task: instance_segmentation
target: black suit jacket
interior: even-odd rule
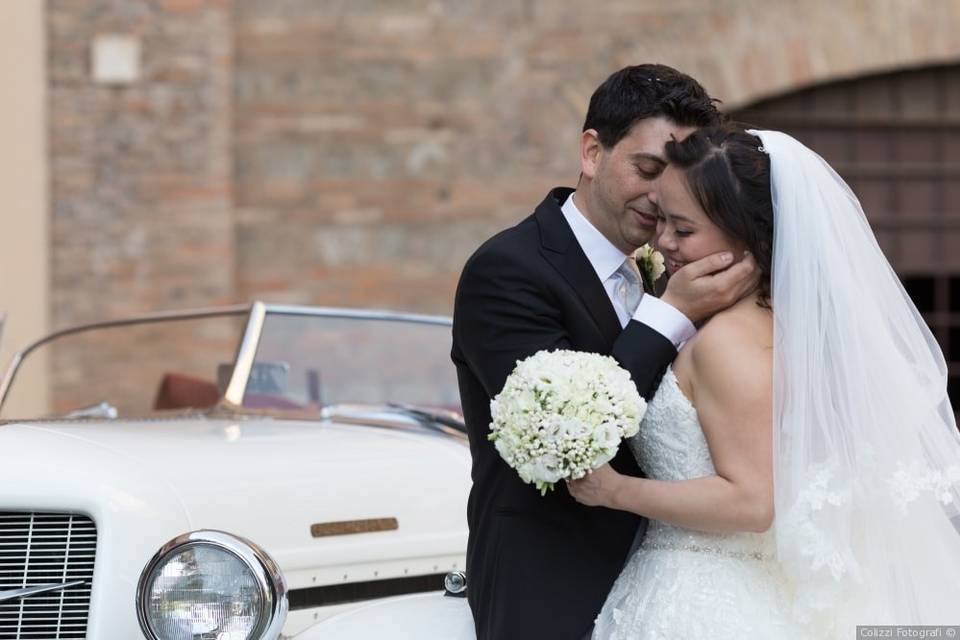
[[[642,519],[621,511],[583,506],[573,500],[562,482],[543,498],[534,486],[523,483],[515,470],[508,467],[489,440],[490,400],[499,393],[517,361],[542,350],[569,349],[612,355],[630,372],[641,394],[649,398],[676,351],[669,339],[635,320],[622,329],[610,300],[559,208],[573,190],[557,187],[539,205],[533,215],[484,243],[466,263],[457,290],[454,313],[452,357],[457,369],[462,405],[470,439],[473,485],[468,504],[469,537],[467,555],[468,598],[480,640],[539,637],[580,639],[588,632],[623,564]],[[634,461],[625,445],[611,464],[621,472],[639,475]]]

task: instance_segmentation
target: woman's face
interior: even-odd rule
[[[739,261],[746,247],[743,243],[735,241],[710,220],[689,189],[684,172],[671,164],[664,171],[651,198],[659,207],[658,221],[654,244],[664,256],[666,269],[670,275],[685,265],[715,253],[726,251],[733,252],[735,261]]]

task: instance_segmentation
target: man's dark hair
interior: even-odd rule
[[[761,139],[732,124],[697,130],[682,141],[668,141],[665,150],[668,161],[683,170],[691,192],[710,220],[730,236],[743,242],[754,257],[760,269],[759,304],[769,308],[774,226],[774,219],[771,189],[770,158],[762,149]]]
[[[636,121],[661,115],[682,126],[703,127],[713,126],[721,123],[722,117],[716,106],[716,102],[695,79],[668,66],[657,64],[644,64],[624,68],[611,75],[592,95],[582,130],[596,129],[599,140],[604,147],[611,148],[627,135]]]

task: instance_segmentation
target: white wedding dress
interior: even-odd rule
[[[628,561],[606,601],[596,623],[592,638],[606,640],[685,640],[690,638],[792,640],[803,636],[791,621],[791,594],[789,584],[775,559],[776,547],[772,529],[764,533],[715,534],[685,529],[658,521],[651,521],[641,544]],[[670,367],[644,417],[639,432],[628,442],[639,464],[649,477],[660,480],[683,480],[716,474],[694,405],[683,394]]]

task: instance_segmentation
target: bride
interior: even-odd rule
[[[724,128],[704,129],[666,147],[670,163],[655,194],[661,211],[657,242],[671,272],[710,253],[727,250],[753,254],[764,274],[759,288],[733,306],[707,320],[669,368],[630,447],[648,478],[623,477],[607,466],[568,484],[573,497],[585,504],[634,512],[652,519],[647,533],[621,573],[597,619],[593,637],[643,640],[692,637],[853,639],[856,625],[959,624],[960,580],[960,439],[946,391],[946,367],[941,351],[880,250],[855,196],[839,176],[816,154],[785,133]]]

